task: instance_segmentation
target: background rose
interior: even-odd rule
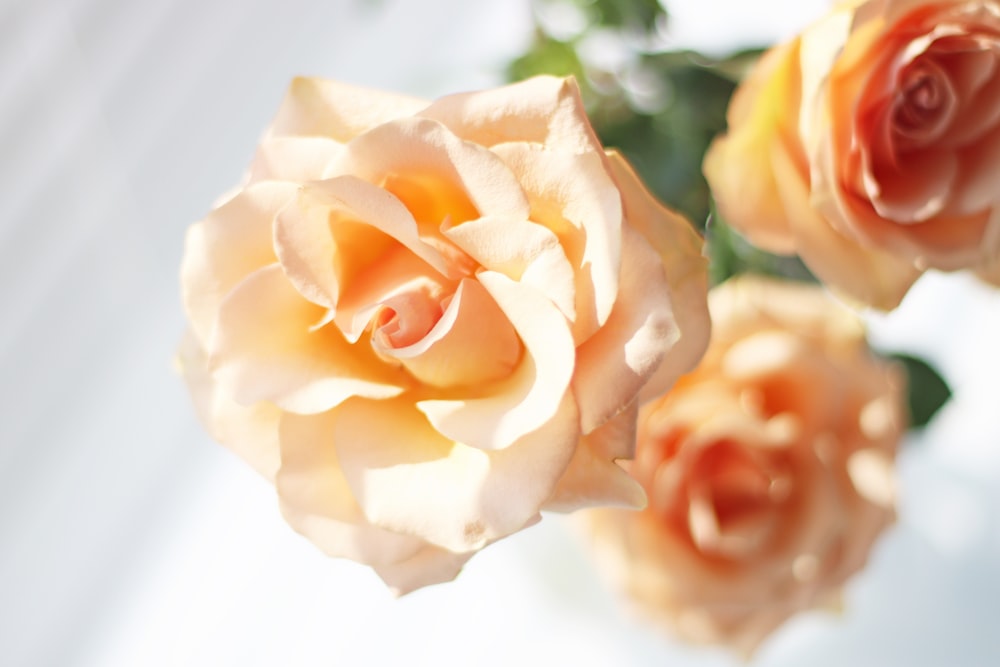
[[[642,505],[643,491],[612,462],[633,452],[638,393],[659,393],[697,362],[707,342],[706,274],[700,239],[686,221],[655,203],[620,156],[605,153],[591,131],[574,81],[543,77],[495,90],[447,97],[432,103],[314,79],[295,79],[239,190],[188,232],[182,271],[183,299],[192,326],[181,352],[181,364],[203,419],[212,433],[275,483],[287,521],[328,553],[368,563],[398,592],[452,578],[474,551],[539,519],[539,509],[573,509],[590,504]]]
[[[797,38],[766,53],[734,96],[728,114],[729,134],[713,143],[703,166],[723,217],[761,248],[781,254],[798,253],[815,275],[852,299],[884,309],[894,308],[917,277],[928,267],[944,270],[971,269],[995,285],[1000,267],[1000,190],[995,185],[1000,162],[1000,3],[984,1],[869,0],[842,3]]]
[[[644,612],[670,626],[678,635],[693,641],[726,643],[747,655],[769,633],[795,612],[835,601],[845,580],[862,566],[877,535],[892,520],[894,499],[892,464],[903,426],[900,370],[871,357],[859,322],[816,287],[746,276],[716,287],[709,296],[713,322],[712,342],[700,367],[680,380],[668,394],[641,409],[636,457],[628,469],[646,490],[650,505],[642,513],[603,509],[585,513],[598,555],[613,579]]]

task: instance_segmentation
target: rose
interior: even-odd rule
[[[729,134],[716,140],[705,157],[704,170],[724,218],[761,248],[780,254],[797,253],[819,278],[849,298],[884,309],[894,308],[918,276],[928,267],[948,271],[971,268],[987,281],[1000,285],[1000,189],[996,185],[1000,154],[1000,3],[989,1],[868,0],[841,3],[801,35],[765,54],[733,97],[728,112]]]
[[[692,641],[726,643],[747,656],[763,638],[794,613],[835,600],[844,581],[863,566],[874,540],[893,517],[893,459],[903,428],[900,368],[875,359],[867,348],[862,327],[846,309],[825,297],[818,287],[744,276],[714,288],[709,298],[713,322],[712,342],[699,368],[681,378],[670,392],[640,409],[637,452],[628,470],[645,487],[650,503],[642,513],[600,508],[583,513],[600,563],[641,612],[669,626],[677,634]]]
[[[652,200],[622,156],[602,150],[587,120],[575,81],[541,77],[499,89],[446,97],[432,103],[315,79],[295,79],[239,190],[188,231],[182,270],[183,300],[191,327],[179,359],[202,419],[212,434],[275,483],[286,521],[329,554],[369,564],[397,592],[453,578],[471,553],[538,520],[540,509],[569,510],[592,504],[642,505],[643,492],[613,461],[632,454],[639,394],[660,392],[696,363],[707,343],[706,269],[700,239],[687,222]]]

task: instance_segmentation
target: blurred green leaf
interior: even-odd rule
[[[915,429],[924,427],[950,398],[952,394],[950,387],[936,370],[924,360],[907,354],[890,354],[890,358],[900,363],[905,367],[908,377],[908,403],[910,415],[910,426]]]
[[[509,64],[507,74],[509,80],[514,81],[522,80],[541,74],[548,74],[558,76],[575,76],[581,83],[585,78],[584,67],[577,54],[575,48],[572,44],[554,39],[538,30],[533,44],[529,51]]]
[[[706,228],[707,253],[710,259],[709,269],[710,283],[716,285],[735,275],[743,273],[755,273],[809,282],[818,282],[797,256],[779,256],[761,250],[753,246],[723,221],[713,211]]]
[[[577,3],[591,6],[596,13],[596,22],[606,26],[619,27],[630,29],[640,29],[647,34],[656,31],[658,21],[663,21],[666,17],[666,12],[658,0],[581,0]]]

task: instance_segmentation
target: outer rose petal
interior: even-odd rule
[[[342,149],[341,144],[327,137],[275,137],[262,140],[250,168],[250,182],[269,180],[295,181],[299,182],[315,180],[321,178],[328,164]]]
[[[248,186],[211,213],[206,219],[191,226],[187,233],[181,269],[182,295],[186,312],[196,335],[203,345],[207,345],[214,327],[219,306],[228,293],[250,273],[275,261],[275,253],[271,241],[272,225],[279,211],[294,199],[298,186],[292,183],[265,182]]]
[[[280,464],[278,437],[278,428],[281,412],[274,404],[261,402],[246,406],[235,403],[219,386],[209,373],[207,357],[196,337],[189,331],[185,334],[178,351],[178,364],[190,391],[199,417],[212,437],[236,453],[267,479],[273,481]]]
[[[385,122],[412,115],[427,105],[424,101],[400,95],[317,78],[299,77],[293,80],[270,129],[270,136],[278,137],[293,136],[315,136],[328,137],[344,144],[362,133]]]
[[[396,563],[372,567],[394,594],[403,595],[424,586],[451,581],[458,575],[464,565],[475,552],[455,553],[430,545],[426,545],[409,559]]]
[[[250,404],[263,400],[271,401],[286,411],[301,413],[323,412],[356,395],[383,398],[399,395],[409,383],[402,373],[379,362],[369,347],[349,344],[334,327],[327,326],[313,332],[313,325],[322,320],[323,310],[301,298],[284,276],[280,266],[276,264],[257,271],[241,283],[222,304],[219,318],[220,324],[209,348],[210,365],[219,383],[239,403]]]
[[[647,190],[626,160],[618,152],[608,151],[610,170],[622,194],[623,206],[627,224],[641,233],[661,257],[667,280],[666,288],[679,337],[669,349],[658,370],[650,377],[640,393],[640,401],[662,394],[673,384],[680,375],[693,369],[704,354],[710,335],[711,326],[706,297],[708,290],[708,260],[702,253],[703,240],[690,223],[682,216],[666,208]]]
[[[511,141],[539,143],[559,151],[574,153],[590,151],[602,152],[602,148],[590,125],[575,79],[541,76],[497,89],[449,96],[439,99],[422,111],[419,115],[440,121],[459,137],[489,147]]]
[[[403,400],[381,401],[354,400],[337,409],[334,441],[344,474],[365,515],[373,524],[406,534],[417,534],[432,543],[457,553],[481,549],[487,542],[513,533],[531,522],[565,470],[578,440],[577,413],[571,399],[566,395],[551,421],[501,451],[488,452],[444,438],[417,410]]]
[[[798,171],[782,151],[775,151],[772,156],[775,176],[783,183],[781,195],[789,213],[801,257],[820,280],[832,286],[851,301],[866,303],[884,310],[890,310],[896,307],[921,272],[908,262],[881,251],[860,246],[835,231],[810,203],[809,195]]]
[[[773,151],[799,151],[795,141],[787,137],[796,130],[799,101],[799,40],[793,40],[766,53],[747,79],[734,95],[728,111],[729,135],[714,140],[705,156],[703,169],[724,218],[753,242],[772,252],[790,254],[796,251],[796,242],[780,194],[779,180],[771,165]]]
[[[582,438],[564,475],[560,480],[555,492],[545,503],[544,509],[554,511],[572,511],[589,506],[616,506],[641,510],[646,504],[646,495],[641,486],[620,467],[613,462],[618,459],[631,458],[634,454],[637,406],[633,404],[603,425]]]
[[[626,226],[623,230],[623,246],[621,276],[621,289],[607,323],[577,349],[577,368],[573,380],[573,391],[581,411],[581,426],[584,433],[589,433],[612,418],[627,406],[662,364],[666,353],[681,337],[674,318],[669,288],[660,258],[639,233]]]

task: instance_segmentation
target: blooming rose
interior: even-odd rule
[[[729,134],[713,143],[703,166],[723,216],[754,243],[777,254],[798,253],[817,276],[849,298],[884,309],[894,308],[914,281],[927,267],[943,270],[974,269],[984,280],[1000,285],[1000,27],[1000,1],[855,0],[838,4],[828,15],[793,40],[768,51],[732,98],[728,116]]]
[[[275,484],[287,522],[329,554],[367,563],[398,592],[451,579],[473,552],[538,520],[540,509],[569,510],[592,504],[642,505],[644,493],[613,461],[633,454],[637,398],[660,392],[696,364],[707,343],[706,269],[700,239],[687,222],[655,202],[620,155],[603,152],[587,120],[574,80],[538,78],[490,91],[456,95],[430,102],[301,77],[290,89],[238,192],[189,229],[182,268],[183,299],[191,330],[179,357],[201,416],[211,433]]]
[[[712,341],[700,367],[680,379],[670,392],[640,410],[637,452],[629,470],[646,490],[650,505],[642,512],[601,509],[585,513],[600,562],[641,611],[670,626],[680,636],[693,641],[724,643],[748,655],[764,637],[797,611],[832,602],[847,578],[862,566],[877,535],[892,520],[894,499],[892,470],[895,448],[903,430],[900,369],[871,357],[860,325],[846,309],[827,299],[818,287],[748,277],[733,280],[713,290],[709,300],[713,321]]]

